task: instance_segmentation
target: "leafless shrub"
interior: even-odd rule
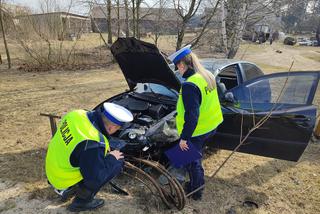
[[[21,61],[20,69],[30,71],[34,70],[39,71],[55,69],[64,69],[71,70],[92,67],[108,64],[111,60],[109,50],[103,48],[103,44],[93,49],[90,49],[81,38],[86,32],[90,32],[91,26],[88,18],[70,13],[70,10],[73,4],[72,0],[68,6],[67,12],[51,12],[50,7],[52,7],[51,0],[45,1],[46,6],[42,6],[47,10],[42,14],[30,15],[26,15],[15,17],[11,17],[11,22],[15,32],[15,39],[25,53],[25,55]]]

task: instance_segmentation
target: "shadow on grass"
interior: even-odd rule
[[[21,182],[27,183],[31,183],[47,179],[46,178],[44,164],[45,166],[45,161],[46,149],[35,149],[21,152],[13,153],[6,153],[0,154],[0,170],[1,178],[5,180],[9,180],[16,183]]]

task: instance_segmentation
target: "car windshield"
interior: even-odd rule
[[[147,92],[151,93],[160,94],[171,98],[175,98],[175,100],[178,96],[178,92],[177,92],[174,90],[159,84],[153,83],[138,83],[134,91],[138,93],[143,93]],[[184,81],[182,77],[179,73],[180,72],[175,71],[174,72],[175,68],[174,64],[170,64],[169,66],[171,70],[175,73],[176,77],[178,78],[180,82],[182,82]]]
[[[138,83],[134,91],[138,93],[151,93],[163,95],[170,98],[176,98],[178,97],[178,93],[174,90],[166,87],[162,85],[154,83]]]
[[[159,84],[153,83],[138,83],[134,91],[138,93],[152,93],[159,94],[172,98],[177,98],[178,94],[179,93],[174,90]],[[214,71],[222,64],[217,63],[217,66],[216,64],[209,61],[203,60],[201,60],[201,64],[207,69],[212,72],[213,71]],[[175,75],[181,83],[185,81],[185,80],[180,74],[178,71],[175,71],[175,67],[174,64],[169,64],[170,69],[175,73]]]

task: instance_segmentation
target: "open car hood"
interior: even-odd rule
[[[111,51],[113,55],[117,61],[122,71],[131,90],[135,87],[137,83],[155,83],[160,84],[175,90],[179,91],[180,87],[180,83],[174,73],[170,68],[163,56],[155,45],[132,38],[118,38],[116,42],[111,46]]]

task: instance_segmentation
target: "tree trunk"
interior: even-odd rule
[[[206,17],[206,19],[202,26],[201,30],[199,32],[195,38],[194,37],[192,44],[191,42],[191,47],[193,47],[197,45],[202,37],[206,34],[207,28],[210,25],[211,21],[215,14],[217,10],[218,6],[219,5],[221,0],[217,0],[215,5],[213,9],[212,10],[211,14],[207,14]]]
[[[178,33],[176,48],[176,51],[180,49],[181,49],[182,44],[185,32],[186,25],[185,22],[183,22],[181,27]]]
[[[136,11],[135,4],[135,0],[132,0],[132,18],[133,30],[132,28],[133,32],[133,37],[136,37]]]
[[[227,14],[231,16],[230,17],[228,21],[231,22],[229,27],[227,35],[228,37],[228,48],[227,58],[231,59],[234,58],[239,48],[241,40],[246,23],[247,19],[247,15],[249,3],[248,4],[245,0],[244,2],[240,2],[232,0],[231,7],[237,7],[235,8],[229,8],[229,10],[231,14]]]
[[[140,4],[141,0],[137,0],[136,3],[136,25],[135,23],[136,29],[136,36],[139,40],[140,38],[140,30],[139,28],[140,24],[139,26],[140,18]]]
[[[128,0],[124,0],[125,10],[125,31],[126,37],[129,37],[130,36],[129,27],[129,21],[128,6]]]
[[[11,61],[10,54],[6,38],[5,29],[3,19],[2,4],[2,0],[0,0],[0,25],[2,33],[3,39],[4,44],[6,52],[8,64],[8,67],[10,70],[11,66]]]
[[[117,7],[117,36],[119,39],[120,35],[120,0],[118,0],[116,1]]]
[[[154,41],[156,46],[158,47],[158,43],[159,37],[160,36],[158,32],[156,32],[155,35],[155,40]]]
[[[180,3],[180,1],[178,1],[176,5],[174,2],[174,7],[178,16],[182,19],[181,26],[180,28],[178,25],[178,34],[176,46],[176,50],[178,50],[181,48],[183,40],[185,33],[186,26],[187,24],[190,20],[196,13],[199,8],[200,4],[203,1],[201,0],[197,0],[199,1],[193,0],[192,0],[189,5],[188,9],[183,7]]]
[[[108,44],[112,44],[112,36],[111,21],[111,0],[107,0],[107,22],[108,38]]]
[[[318,25],[316,33],[317,45],[318,46],[320,47],[320,16],[319,18]]]
[[[226,55],[227,55],[228,50],[227,49],[227,41],[226,24],[226,20],[225,9],[225,5],[224,0],[222,0],[221,3],[221,28],[222,42],[223,50]]]

